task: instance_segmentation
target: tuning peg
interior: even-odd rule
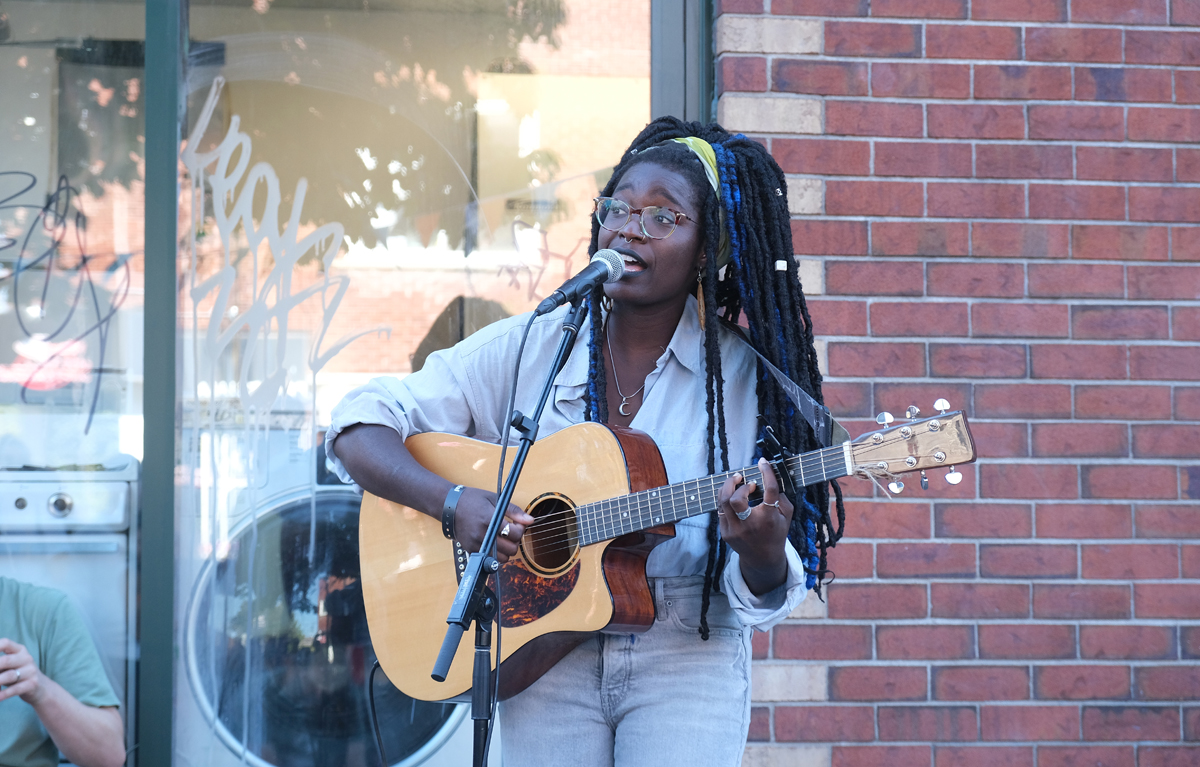
[[[899,494],[904,490],[905,485],[902,481],[898,480],[894,480],[887,485],[890,492],[894,494]]]
[[[943,398],[938,398],[934,404],[934,408],[938,410],[943,416],[950,407],[949,402]]]
[[[920,409],[914,405],[910,405],[906,411],[906,417],[910,420],[915,420],[920,413]]]
[[[890,412],[884,411],[878,414],[876,418],[876,422],[881,425],[886,426],[890,424],[895,420],[893,415]]]
[[[929,486],[928,478],[925,470],[922,470],[920,474],[920,485],[923,490],[927,490]]]
[[[962,482],[963,475],[952,465],[948,470],[945,479],[949,485],[957,485]]]

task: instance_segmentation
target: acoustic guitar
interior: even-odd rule
[[[535,442],[512,500],[536,519],[522,537],[518,554],[500,568],[502,603],[499,617],[503,630],[499,696],[506,699],[526,688],[593,632],[637,633],[653,625],[655,608],[645,573],[646,557],[655,545],[674,535],[674,521],[716,510],[718,490],[733,471],[668,485],[659,449],[645,433],[582,422]],[[469,693],[472,681],[473,642],[463,640],[444,683],[434,682],[430,675],[446,629],[445,619],[457,588],[459,571],[453,544],[443,536],[439,519],[364,492],[360,522],[361,577],[369,629],[375,652],[389,680],[410,697],[430,701],[451,700]],[[787,458],[784,464],[798,487],[856,474],[888,479],[894,492],[903,485],[894,474],[948,467],[947,480],[962,479],[953,466],[975,460],[974,446],[964,414],[958,410],[870,432],[853,441]],[[410,436],[405,446],[421,465],[455,484],[484,488],[495,484],[500,456],[499,446],[441,432]],[[748,481],[762,481],[757,466],[740,470]]]

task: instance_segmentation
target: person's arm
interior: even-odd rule
[[[52,679],[42,674],[25,647],[6,638],[0,638],[0,702],[17,695],[32,707],[62,755],[79,767],[119,767],[125,763],[124,728],[119,711],[114,707],[94,707],[83,704]]]

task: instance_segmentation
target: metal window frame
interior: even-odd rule
[[[712,34],[712,0],[651,0],[651,117],[655,118],[666,115],[673,115],[689,121],[711,122],[715,117],[715,79]]]

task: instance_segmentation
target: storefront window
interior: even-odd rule
[[[369,683],[374,654],[362,605],[357,553],[358,494],[327,473],[320,439],[333,407],[348,390],[378,375],[408,375],[430,354],[498,318],[525,311],[585,264],[592,200],[622,149],[650,118],[650,3],[631,0],[602,6],[580,0],[447,2],[392,0],[381,3],[195,0],[190,7],[190,47],[179,206],[180,501],[177,511],[177,623],[181,636],[174,725],[176,759],[185,764],[375,765],[380,763],[371,729]],[[377,675],[374,699],[389,764],[463,764],[471,752],[470,725],[461,706],[411,700]]]
[[[63,644],[34,605],[58,604],[59,595],[29,589],[46,586],[66,595],[66,610],[77,617],[97,655],[96,673],[112,688],[112,696],[85,688],[77,674],[59,677],[64,686],[89,705],[118,705],[126,727],[126,747],[134,746],[139,468],[142,455],[142,349],[144,182],[143,45],[144,7],[139,3],[4,1],[0,11],[0,635],[31,648],[43,670],[62,663]],[[0,717],[0,751],[19,729],[29,738],[40,723],[9,708]]]

